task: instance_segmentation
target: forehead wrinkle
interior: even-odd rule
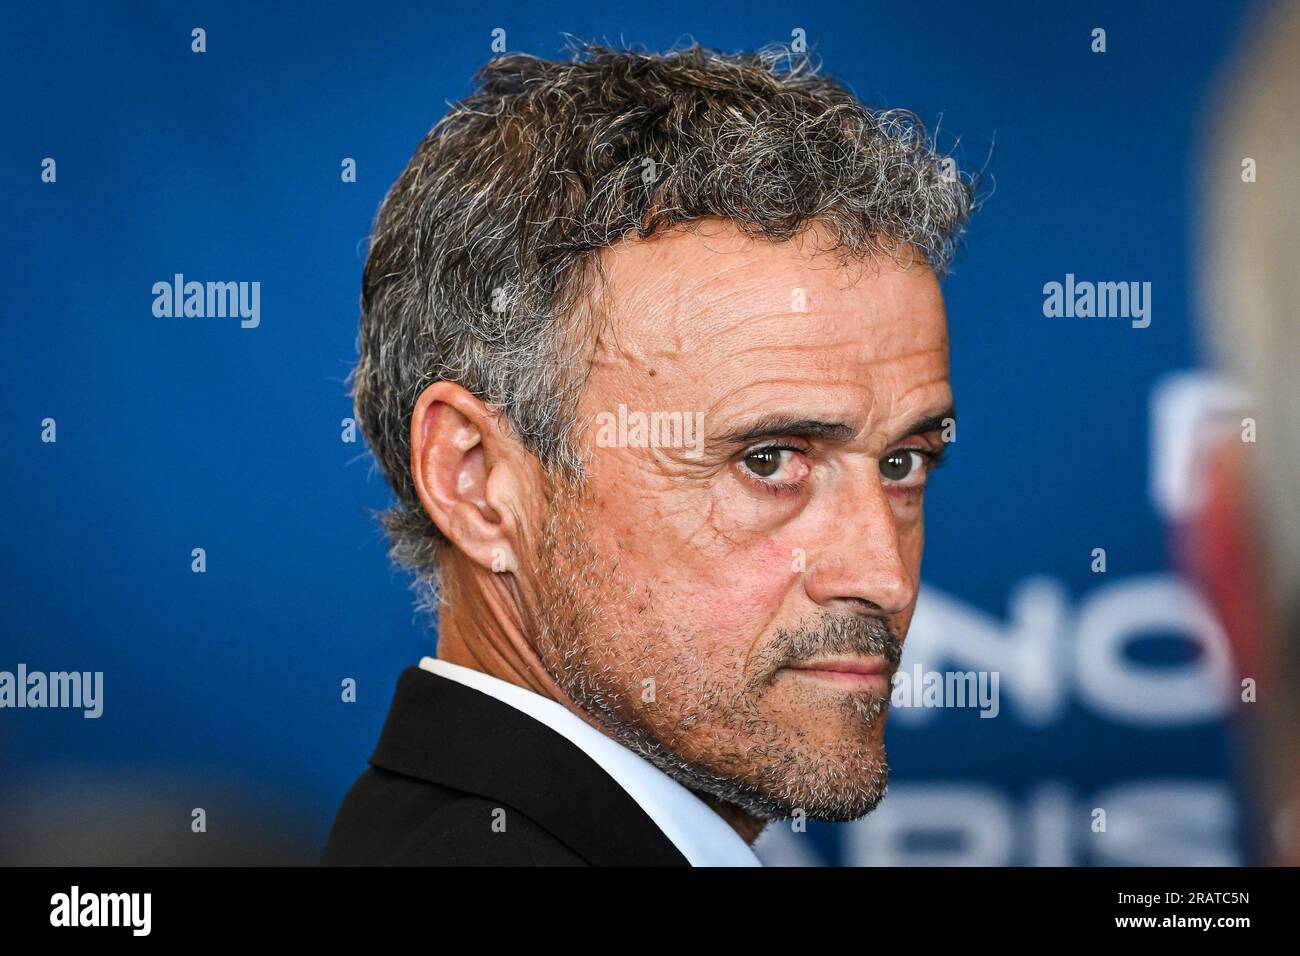
[[[726,390],[711,400],[713,406],[736,399],[748,392],[759,389],[774,391],[773,400],[793,405],[792,397],[806,391],[819,396],[828,396],[832,387],[837,391],[864,392],[871,393],[870,382],[853,379],[844,379],[835,383],[811,382],[805,377],[790,376],[777,374],[770,376],[727,384]],[[823,399],[815,403],[821,406],[829,406],[840,403]],[[766,404],[769,399],[759,399]]]
[[[933,314],[918,306],[905,319],[893,318],[880,322],[880,302],[830,303],[828,307],[805,312],[764,308],[766,302],[754,303],[752,290],[721,296],[688,315],[669,309],[660,323],[643,325],[649,340],[636,350],[639,355],[656,354],[671,358],[694,353],[708,355],[721,352],[726,345],[739,344],[733,354],[740,356],[753,353],[853,353],[844,360],[875,364],[947,350],[946,329],[941,322],[934,344],[917,344],[912,336],[889,334],[895,329],[931,326]],[[780,340],[758,341],[770,328],[780,332]],[[887,349],[881,354],[866,356],[860,354],[868,347]],[[729,303],[743,303],[747,308],[724,308]],[[658,349],[654,349],[655,340],[661,340]],[[792,328],[792,316],[798,324]],[[898,348],[888,348],[896,341]]]
[[[731,360],[702,377],[707,382],[727,385],[727,391],[711,401],[714,410],[729,398],[750,389],[767,387],[779,390],[787,395],[810,389],[824,392],[829,389],[864,390],[872,397],[879,386],[878,377],[891,378],[891,368],[904,371],[934,355],[946,356],[946,350],[939,346],[912,349],[896,355],[865,356],[858,350],[850,352],[800,343],[749,344],[731,354]],[[782,361],[763,363],[743,359],[776,354]],[[948,372],[946,358],[937,369],[946,382]],[[934,379],[911,387],[918,388],[933,384]]]
[[[734,331],[736,325],[764,320],[783,321],[794,313],[791,289],[825,281],[805,274],[809,271],[799,260],[792,264],[788,258],[761,254],[710,255],[708,250],[694,249],[692,257],[665,256],[647,248],[645,257],[629,262],[625,269],[634,268],[634,262],[642,266],[629,280],[620,270],[607,281],[606,293],[612,293],[609,312],[623,326],[629,316],[655,316],[659,321],[649,324],[642,321],[638,327],[648,335],[671,337],[674,350],[690,350],[696,323],[721,323],[706,332],[723,334]],[[709,259],[724,260],[712,268],[705,267]],[[655,259],[668,259],[655,269]],[[737,274],[740,282],[726,282]],[[821,312],[840,311],[832,306]]]
[[[718,253],[707,244],[666,236],[641,245],[622,264],[607,288],[614,289],[609,335],[602,336],[593,364],[631,379],[641,379],[637,373],[656,366],[675,373],[693,384],[716,381],[720,372],[736,374],[754,361],[793,363],[826,375],[946,350],[946,329],[940,329],[937,342],[928,348],[914,348],[912,336],[887,333],[912,325],[931,326],[935,308],[942,309],[942,298],[907,282],[904,289],[891,282],[862,294],[829,294],[822,306],[805,313],[793,313],[789,290],[806,277],[824,289],[829,277],[800,274],[809,264],[780,252],[781,247],[766,243],[747,243],[750,254]],[[856,327],[825,341],[808,342],[810,333],[834,333],[857,317]],[[886,315],[882,335],[870,336],[877,316],[897,310],[904,315]],[[771,328],[777,328],[787,341],[754,342]],[[898,348],[876,356],[863,353],[897,342]],[[790,329],[792,313],[801,323],[795,342]],[[720,278],[729,279],[739,274],[743,281],[718,288]],[[674,379],[643,383],[659,391]],[[653,268],[680,263],[680,268]],[[841,278],[837,272],[829,273],[830,280]]]

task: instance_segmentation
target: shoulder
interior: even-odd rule
[[[323,861],[327,865],[586,865],[586,861],[526,814],[501,802],[372,766],[350,788],[335,819]]]

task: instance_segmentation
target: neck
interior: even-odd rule
[[[543,665],[526,635],[518,611],[519,604],[509,585],[510,576],[494,574],[481,582],[471,569],[469,587],[458,586],[463,569],[447,565],[444,569],[444,581],[449,582],[439,609],[438,658],[479,671],[556,701],[606,736],[614,737],[583,708],[566,694]],[[748,843],[752,844],[767,824],[737,807],[705,794],[695,793]]]
[[[443,576],[446,586],[439,607],[438,658],[480,671],[556,701],[577,713],[575,707],[542,664],[526,634],[520,600],[512,575],[489,573],[454,556],[444,565]]]
[[[711,808],[741,836],[747,844],[753,844],[766,827],[768,821],[760,820],[734,805],[726,803],[709,795],[696,792],[697,796]]]

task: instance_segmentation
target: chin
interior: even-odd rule
[[[856,768],[843,768],[845,776],[835,776],[834,783],[824,778],[815,778],[798,781],[792,786],[767,795],[765,819],[788,819],[801,815],[807,819],[831,823],[852,822],[866,816],[876,809],[886,795],[889,771],[882,764]]]

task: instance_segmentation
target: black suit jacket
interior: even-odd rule
[[[688,865],[687,861],[628,793],[582,750],[543,723],[484,693],[415,666],[403,672],[370,765],[349,790],[334,822],[324,858],[326,865]]]

